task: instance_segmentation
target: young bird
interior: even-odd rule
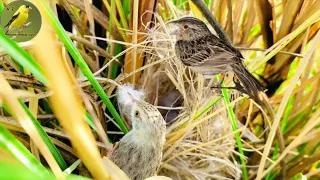
[[[25,5],[21,5],[18,9],[14,14],[10,20],[5,26],[4,28],[9,27],[5,34],[6,34],[11,30],[17,28],[19,28],[24,25],[24,24],[28,18],[29,14],[28,14],[29,12],[32,8],[29,6]]]
[[[175,50],[177,57],[181,60],[183,64],[187,66],[194,71],[202,74],[206,77],[218,74],[224,74],[229,71],[232,71],[238,78],[244,87],[235,86],[242,92],[246,92],[249,96],[251,98],[261,105],[262,102],[258,93],[264,89],[262,86],[254,76],[250,74],[243,64],[242,60],[243,58],[242,54],[235,48],[227,44],[210,32],[205,23],[198,19],[191,17],[182,17],[184,18],[169,22],[177,25],[178,29],[173,32],[177,39],[175,46]]]
[[[165,141],[165,137],[166,127],[165,122],[161,114],[155,107],[148,103],[141,100],[138,100],[131,96],[131,98],[134,102],[132,107],[130,116],[132,123],[132,129],[129,133],[125,135],[108,155],[109,158],[127,174],[130,179],[135,180],[143,180],[150,176],[154,176],[160,165],[162,158],[162,152]]]

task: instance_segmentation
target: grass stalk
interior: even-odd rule
[[[1,47],[6,51],[8,55],[15,58],[15,62],[16,61],[21,65],[22,65],[26,68],[38,79],[44,84],[46,85],[48,84],[48,80],[47,79],[44,75],[44,73],[42,69],[38,63],[32,58],[28,52],[23,49],[15,42],[6,37],[4,33],[1,30],[0,32],[0,47]]]
[[[128,41],[128,39],[123,30],[121,30],[121,26],[117,18],[115,17],[117,16],[111,15],[112,13],[112,9],[110,5],[107,0],[103,0],[103,2],[104,4],[111,16],[110,17],[111,22],[115,23],[117,28],[118,28],[121,35],[126,42]],[[110,33],[111,32],[113,31],[109,29]]]
[[[1,14],[4,8],[3,1],[0,1],[0,12]]]
[[[0,147],[5,150],[27,167],[27,168],[36,173],[40,176],[45,176],[48,172],[46,169],[24,145],[11,134],[9,130],[0,125]],[[23,158],[19,157],[23,156]]]
[[[286,129],[288,120],[291,113],[292,107],[294,100],[294,96],[292,96],[289,100],[288,104],[287,102],[287,107],[285,111],[283,116],[283,120],[281,122],[281,130],[283,134],[285,130]],[[275,161],[276,161],[278,157],[280,152],[280,148],[279,144],[277,144],[273,153],[272,160]],[[266,176],[266,180],[272,180],[276,177],[275,176],[270,170]],[[278,172],[277,175],[279,174]]]
[[[133,29],[132,42],[133,44],[137,44],[138,34],[138,30],[139,12],[139,0],[133,0]],[[132,58],[133,63],[131,64],[132,66],[132,71],[134,71],[136,70],[137,58],[137,47],[134,47],[131,53],[132,53]],[[136,73],[134,73],[132,79],[132,84],[135,84],[136,78]]]
[[[128,14],[125,11],[124,6],[123,8],[122,4],[120,0],[112,0],[115,1],[118,13],[119,13],[120,19],[121,24],[124,29],[129,29],[129,27],[127,19],[125,14]]]
[[[114,107],[97,80],[95,78],[90,69],[71,40],[67,34],[59,21],[50,8],[48,7],[42,2],[42,4],[45,8],[47,14],[50,20],[52,25],[56,32],[59,38],[64,44],[68,51],[71,55],[84,74],[88,79],[91,83],[94,88],[112,115],[113,116],[123,132],[127,134],[128,130],[120,116]]]
[[[26,105],[20,100],[20,103],[23,108],[28,115],[32,121],[32,122],[39,133],[44,142],[47,146],[55,159],[59,165],[62,170],[65,170],[67,167],[67,165],[62,156],[58,150],[55,146],[53,142],[52,142],[47,134],[44,130],[41,125],[32,114]]]
[[[207,105],[198,112],[197,112],[193,118],[194,120],[196,119],[209,110],[218,102],[221,100],[221,97],[217,98],[215,98],[210,101]]]
[[[272,144],[275,136],[276,130],[279,124],[283,113],[295,86],[299,79],[299,78],[310,59],[318,44],[320,40],[320,32],[319,30],[316,36],[315,35],[314,41],[310,49],[305,55],[301,62],[300,62],[299,66],[291,80],[292,83],[289,86],[281,102],[277,113],[275,119],[272,124],[270,133],[265,146],[258,170],[257,175],[257,179],[262,179],[266,174],[268,172],[276,165],[275,163],[268,167],[268,168],[265,172],[264,170],[266,159],[271,149]],[[280,156],[276,162],[277,162],[287,154],[284,153],[294,145],[293,141]],[[299,137],[303,135],[302,131],[299,135]],[[316,11],[319,12],[320,14],[320,11]]]
[[[240,153],[240,160],[242,167],[243,179],[246,180],[248,179],[248,174],[247,170],[245,157],[243,149],[243,145],[242,145],[240,133],[235,133],[235,138],[239,153]],[[238,130],[237,119],[234,112],[233,111],[232,106],[228,106],[227,108],[227,112],[229,117],[231,121],[231,125],[233,130],[234,131]],[[221,90],[222,92],[223,99],[226,105],[229,105],[230,103],[229,95],[227,90],[222,88]],[[219,82],[219,77],[217,74],[217,79]]]
[[[34,117],[26,105],[20,100],[20,103],[23,108],[29,117],[33,124],[40,136],[43,140],[46,145],[49,149],[53,156],[57,162],[60,168],[63,170],[67,168],[66,162],[64,160],[62,156],[54,144],[50,139],[49,137],[40,124]],[[8,112],[13,116],[14,116],[14,111],[13,111],[5,104],[3,104],[4,109]]]

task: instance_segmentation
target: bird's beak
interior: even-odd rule
[[[169,34],[172,35],[178,35],[179,29],[178,25],[179,25],[177,21],[178,20],[173,20],[168,22],[169,25],[173,25],[173,27],[176,26],[174,30]]]
[[[32,10],[32,7],[28,7],[29,10]]]
[[[172,20],[167,23],[169,24],[176,24],[177,22],[177,20]]]
[[[178,33],[179,29],[177,27],[177,29],[171,32],[170,35],[178,35]]]

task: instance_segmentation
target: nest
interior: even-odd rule
[[[195,74],[188,69],[184,67],[174,54],[174,39],[171,38],[164,26],[160,26],[151,30],[147,41],[151,42],[151,47],[145,47],[144,51],[148,54],[146,59],[145,66],[153,65],[145,69],[140,80],[140,84],[146,93],[146,101],[157,106],[167,122],[167,136],[163,154],[163,163],[158,174],[170,177],[174,179],[239,179],[241,175],[241,171],[233,155],[235,155],[235,142],[233,132],[224,105],[223,101],[219,101],[206,112],[197,117],[202,110],[211,102],[219,96],[214,90],[210,88],[210,84],[215,83],[205,79],[200,75]],[[160,25],[165,23],[159,22]]]

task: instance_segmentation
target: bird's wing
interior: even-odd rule
[[[214,35],[213,35],[209,38],[213,39],[211,41],[213,45],[215,45],[222,48],[226,51],[227,51],[232,54],[233,54],[233,57],[237,57],[241,59],[243,59],[244,58],[239,50],[234,47],[233,46],[226,43],[216,36]]]
[[[4,28],[10,25],[13,21],[17,19],[20,14],[20,12],[18,11],[16,11],[10,20]]]
[[[210,54],[204,49],[201,49],[197,50],[193,50],[187,53],[186,51],[183,56],[185,56],[181,59],[183,62],[183,63],[189,66],[199,66],[203,64],[210,56]]]
[[[194,64],[193,65],[203,66],[220,67],[232,64],[239,62],[237,60],[236,62],[234,57],[239,57],[239,55],[230,48],[230,47],[223,43],[219,41],[212,41],[212,39],[206,39],[205,42],[196,43],[199,44],[195,46],[200,46],[197,51],[193,54],[191,55],[190,60],[191,61],[196,61],[192,63]],[[241,62],[241,58],[236,58],[240,60]],[[241,53],[239,52],[241,56],[242,57]]]
[[[226,44],[218,38],[214,35],[210,36],[205,36],[196,40],[190,41],[176,41],[176,54],[185,65],[190,66],[202,66],[204,65],[214,67],[224,66],[235,63],[234,57],[238,57],[239,61],[243,58],[241,54],[238,50],[233,47]]]
[[[233,57],[237,56],[235,54],[228,51],[223,47],[216,45],[211,45],[207,47],[211,50],[211,56],[206,59],[205,63],[214,66],[223,66],[233,64],[237,62]]]

